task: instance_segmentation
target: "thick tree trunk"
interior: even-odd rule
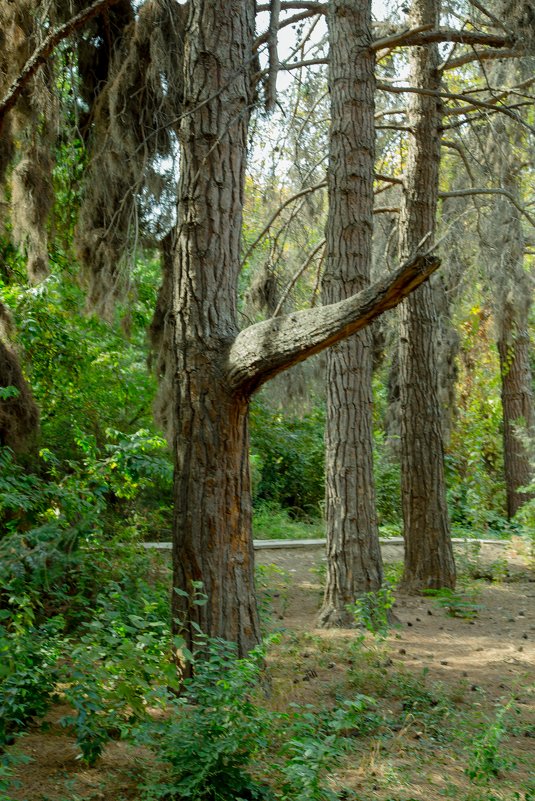
[[[197,630],[238,643],[239,654],[244,655],[260,638],[254,591],[248,450],[247,411],[249,396],[269,378],[363,328],[380,314],[396,305],[437,268],[439,259],[426,253],[408,261],[390,277],[382,278],[358,294],[334,304],[266,320],[238,333],[236,308],[247,126],[251,103],[250,74],[253,64],[254,1],[195,0],[190,6],[184,44],[184,97],[180,131],[181,159],[177,231],[174,238],[169,310],[166,316],[164,338],[173,351],[168,361],[175,373],[167,403],[172,405],[176,463],[173,550],[174,579],[173,610],[176,632],[183,635],[186,646],[195,651]],[[207,597],[198,604],[200,592]]]
[[[369,327],[329,349],[327,358],[326,482],[327,576],[324,600],[319,619],[323,626],[348,625],[354,619],[347,607],[360,594],[379,589],[382,579],[382,565],[376,513],[373,468],[372,407],[372,333]],[[330,3],[328,16],[330,51],[329,81],[331,100],[331,116],[329,182],[329,214],[326,233],[327,255],[323,287],[324,303],[332,303],[351,296],[369,284],[372,253],[374,142],[374,53],[368,48],[371,41],[371,2],[360,3],[355,0],[335,0]]]
[[[229,389],[225,376],[228,347],[237,335],[236,290],[238,279],[248,118],[251,102],[250,70],[254,27],[254,3],[248,0],[229,4],[223,0],[198,0],[192,3],[185,33],[184,96],[183,116],[180,130],[181,172],[179,187],[179,215],[175,246],[172,309],[175,322],[176,388],[175,454],[176,458],[173,585],[186,595],[174,593],[173,610],[178,632],[184,635],[189,648],[194,646],[196,624],[209,635],[236,642],[242,655],[259,642],[260,632],[255,602],[249,481],[247,411],[247,397]],[[199,582],[208,600],[202,605],[194,601]]]
[[[418,592],[427,588],[454,587],[455,571],[447,511],[437,356],[438,330],[438,314],[432,285],[426,284],[406,300],[400,308],[400,347],[399,354],[400,376],[402,498],[405,544],[404,587],[410,591]],[[439,174],[441,109],[437,98],[414,94],[408,97],[408,124],[410,128],[405,188],[400,217],[400,251],[403,257],[416,252],[424,239],[427,247],[432,241],[435,232]],[[437,45],[411,48],[409,62],[410,84],[438,90],[440,85],[438,69],[439,54]],[[438,3],[434,0],[415,0],[411,16],[411,27],[438,24]]]

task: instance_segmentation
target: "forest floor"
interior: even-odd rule
[[[435,598],[408,597],[396,591],[394,611],[400,623],[383,638],[353,630],[323,630],[315,627],[325,572],[323,550],[263,550],[256,553],[262,609],[267,629],[280,633],[267,652],[272,684],[268,707],[284,712],[290,704],[310,704],[319,709],[359,693],[373,697],[388,724],[355,740],[355,747],[326,779],[332,790],[349,787],[360,801],[433,801],[442,797],[470,801],[535,801],[535,578],[527,568],[519,546],[483,545],[478,553],[466,546],[456,547],[461,584],[448,609]],[[94,768],[88,768],[78,760],[75,742],[56,722],[67,710],[58,706],[47,715],[45,727],[36,724],[20,741],[16,749],[32,759],[18,770],[19,787],[12,792],[12,801],[116,801],[139,798],[137,787],[147,754],[123,742],[111,742]],[[382,548],[388,576],[399,577],[402,547],[389,545]],[[260,770],[269,778],[268,764]]]

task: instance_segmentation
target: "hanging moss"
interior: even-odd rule
[[[176,201],[161,174],[166,159],[172,163],[176,153],[176,131],[182,103],[181,70],[185,8],[172,0],[149,0],[139,10],[138,18],[128,28],[111,64],[108,83],[95,104],[93,116],[94,127],[90,146],[91,158],[76,235],[77,249],[88,283],[90,304],[106,316],[111,315],[115,300],[125,294],[129,286],[128,263],[140,242],[160,240],[171,226]]]

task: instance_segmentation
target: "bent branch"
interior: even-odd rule
[[[352,297],[333,304],[292,313],[253,325],[238,334],[230,348],[227,367],[227,377],[230,387],[236,392],[250,395],[270,378],[358,331],[384,312],[394,307],[422,283],[438,268],[440,261],[437,256],[428,254],[418,255],[406,262],[394,273],[380,279],[370,286]]]

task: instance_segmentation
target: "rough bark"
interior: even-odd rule
[[[530,362],[530,338],[527,326],[528,317],[517,313],[515,321],[510,315],[507,324],[503,325],[498,344],[502,382],[502,392],[504,458],[507,500],[507,514],[510,519],[533,495],[519,490],[531,484],[532,472],[528,450],[519,437],[515,426],[525,427],[532,433],[535,427],[534,403]]]
[[[405,560],[403,582],[407,591],[418,592],[428,588],[454,587],[455,571],[448,520],[443,455],[443,443],[437,362],[438,318],[433,287],[427,283],[406,300],[400,308],[400,335],[399,358],[400,380],[402,499],[405,545]],[[438,97],[415,94],[408,99],[408,124],[410,128],[404,195],[400,215],[400,252],[402,256],[415,252],[424,238],[430,243],[435,233],[439,175],[441,107]],[[438,46],[414,47],[409,54],[410,84],[438,91],[440,87]],[[415,26],[438,23],[438,3],[434,0],[415,0],[410,23]]]
[[[231,344],[228,355],[227,379],[234,390],[250,395],[264,383],[277,374],[363,329],[383,313],[393,308],[422,284],[440,266],[440,261],[436,256],[426,253],[413,256],[391,274],[384,276],[352,297],[324,306],[295,312],[258,323],[242,331]]]
[[[382,562],[378,536],[373,469],[372,375],[373,345],[371,327],[366,328],[329,349],[327,356],[326,479],[327,576],[324,599],[319,619],[322,626],[348,625],[354,617],[348,607],[359,595],[379,589],[382,581]],[[329,192],[329,212],[326,234],[327,246],[326,267],[323,282],[324,303],[332,303],[351,296],[369,284],[372,254],[374,144],[374,55],[369,47],[371,40],[371,3],[354,0],[334,0],[329,6],[328,20],[330,48],[329,81],[331,104],[330,146],[328,180]]]
[[[34,399],[29,385],[24,377],[18,355],[12,340],[13,328],[10,314],[6,306],[0,302],[0,388],[12,388],[17,391],[14,397],[0,398],[0,446],[6,446],[17,452],[21,452],[27,449],[35,441],[39,428],[39,411]]]
[[[177,358],[175,444],[176,471],[173,569],[175,586],[187,595],[173,594],[173,614],[176,626],[190,648],[195,644],[195,623],[207,634],[235,642],[243,655],[260,640],[254,585],[248,455],[247,402],[243,395],[229,389],[225,373],[228,344],[238,333],[236,303],[248,117],[252,99],[249,66],[252,62],[254,3],[246,0],[229,4],[221,0],[200,0],[192,4],[185,32],[184,63],[184,107],[180,130],[181,170],[179,185],[179,215],[176,236],[171,324],[174,320],[174,339]],[[195,604],[195,582],[201,582],[207,598],[205,605]]]
[[[250,76],[253,46],[254,3],[249,0],[227,3],[222,0],[198,0],[191,5],[184,35],[184,99],[180,128],[181,166],[177,227],[173,247],[170,306],[162,335],[173,343],[176,360],[174,384],[175,511],[173,549],[175,630],[195,649],[197,626],[210,636],[234,641],[243,656],[260,638],[254,591],[247,416],[249,396],[263,383],[281,371],[361,329],[381,313],[394,306],[438,267],[438,259],[428,254],[410,259],[391,276],[380,280],[357,295],[328,306],[273,318],[238,333],[236,302],[248,115],[252,99]],[[206,603],[195,603],[201,581]]]

